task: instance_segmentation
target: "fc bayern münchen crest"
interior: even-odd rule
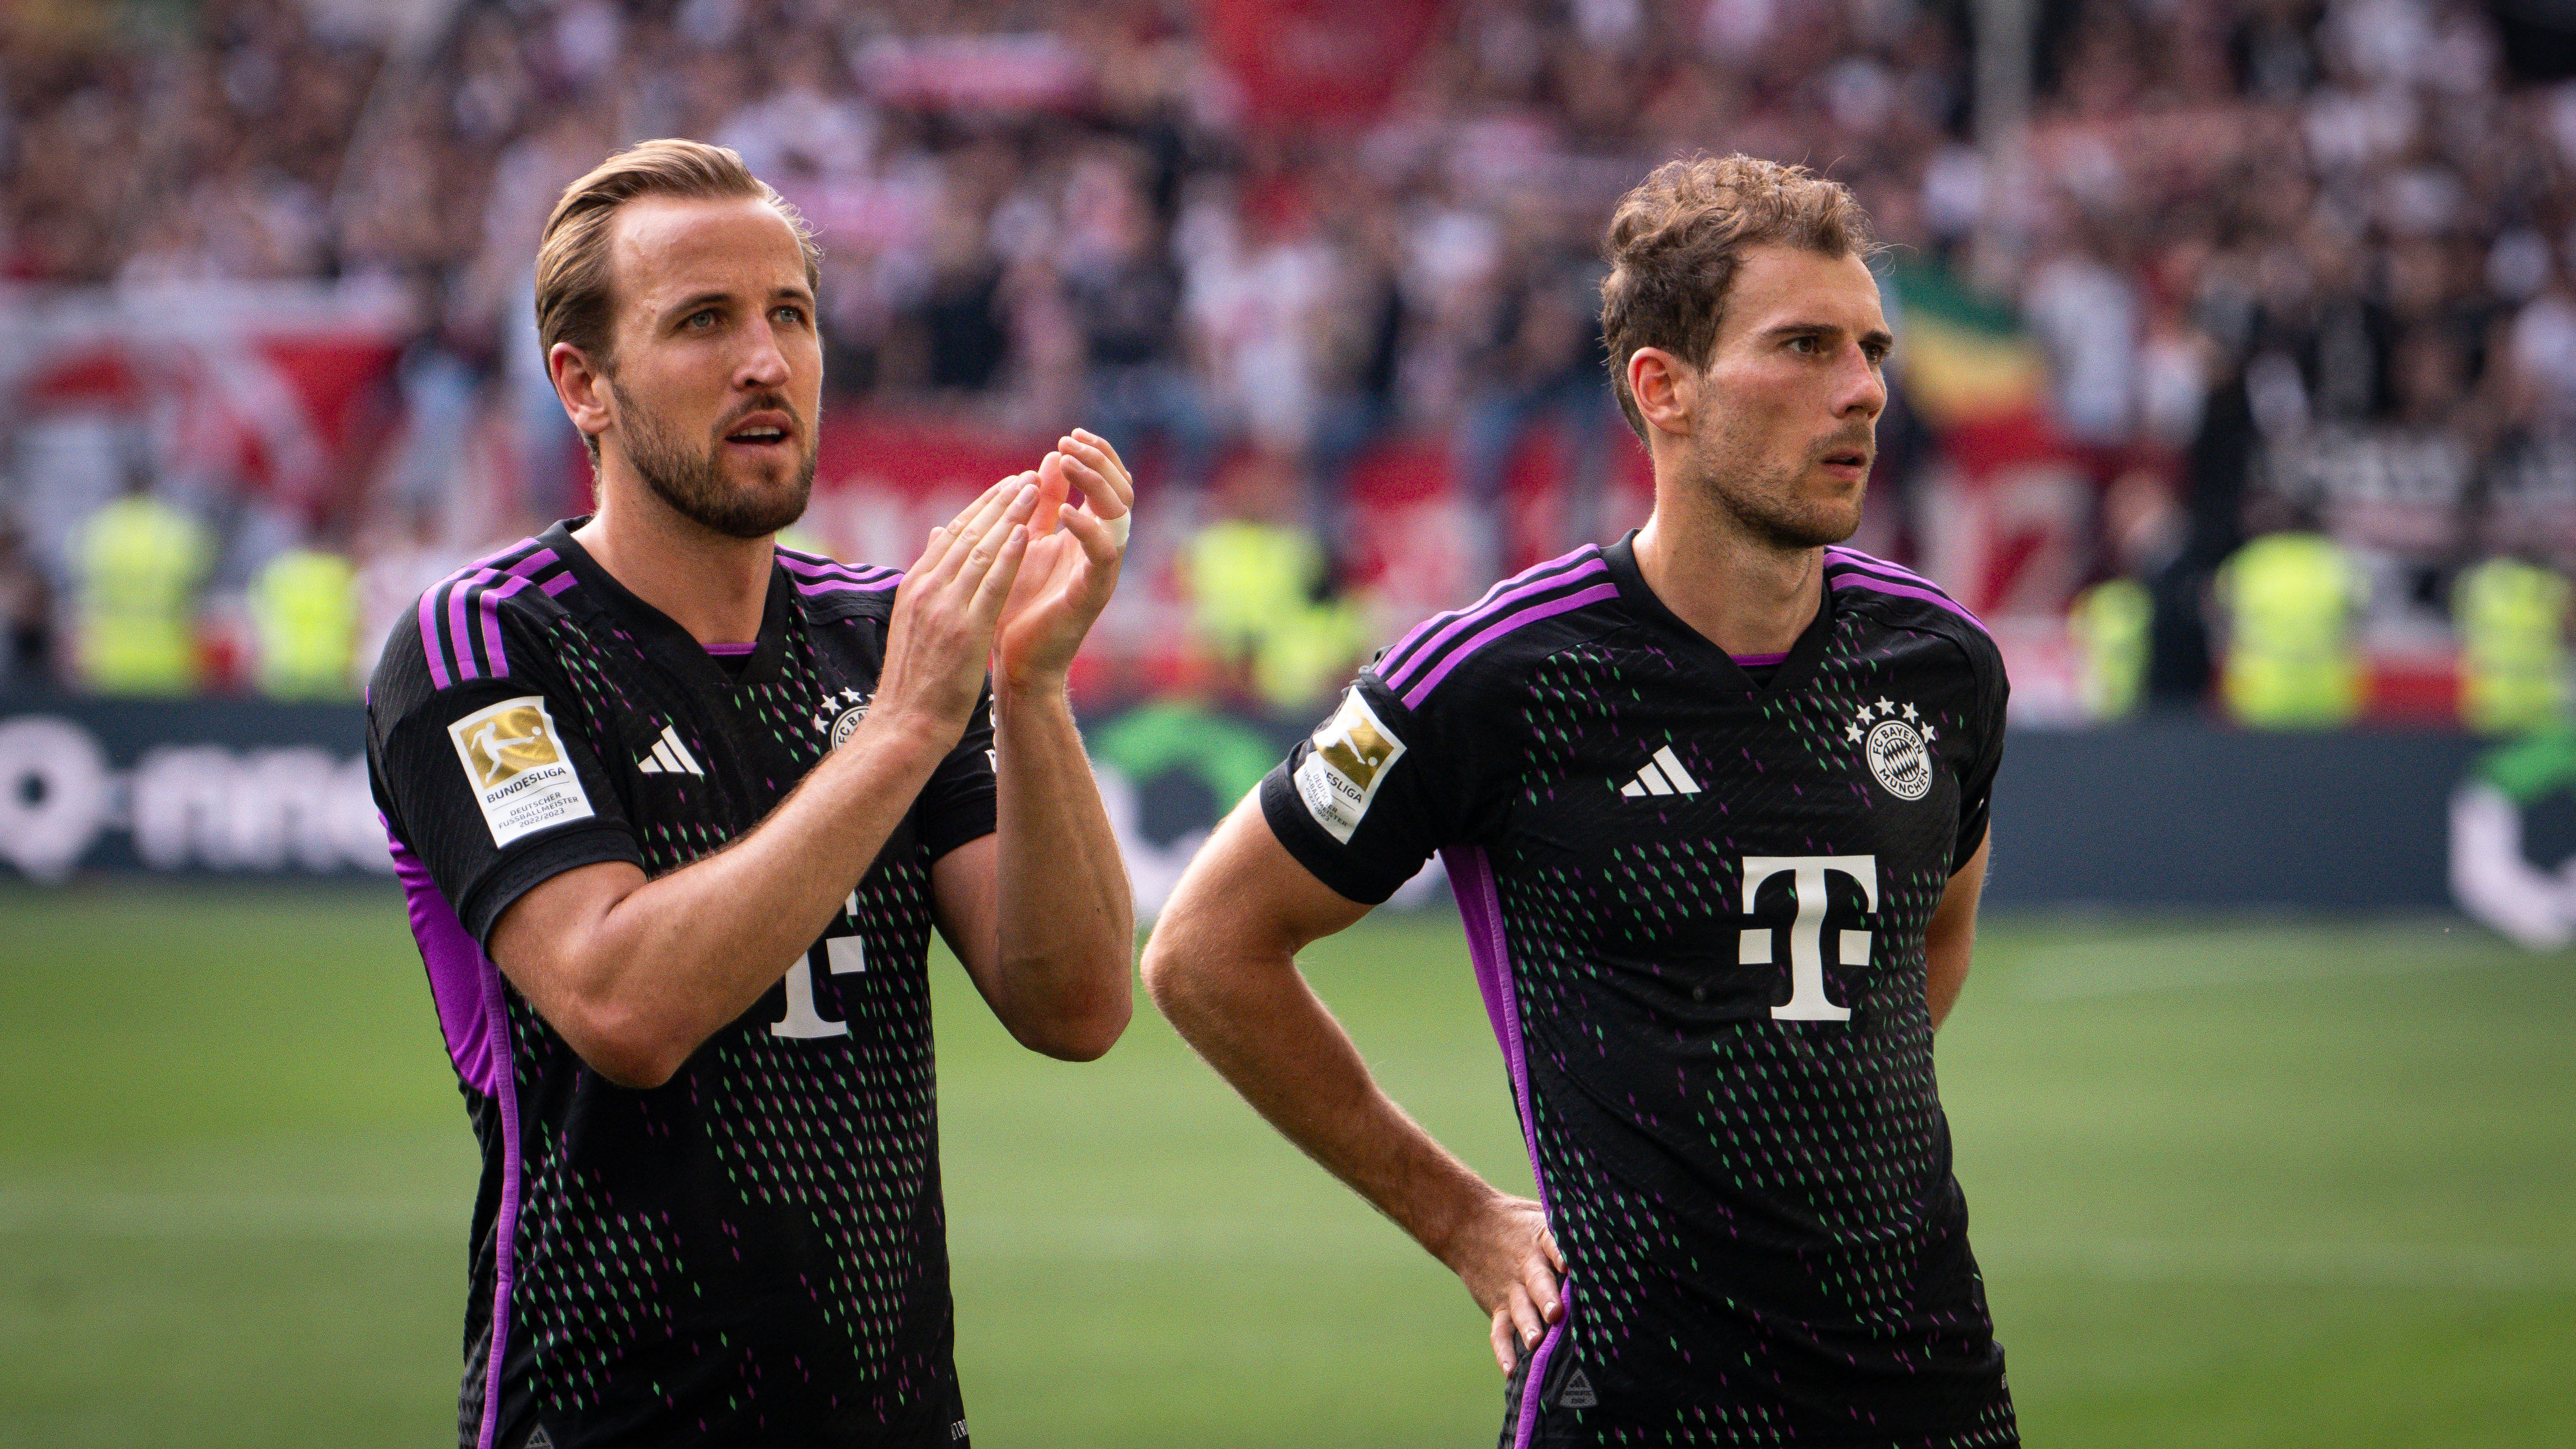
[[[845,688],[826,698],[823,712],[815,717],[817,727],[828,727],[829,747],[836,750],[851,736],[867,712],[871,697],[853,688]],[[835,718],[831,711],[835,703],[845,706]]]
[[[1920,716],[1913,704],[1896,705],[1883,697],[1861,705],[1854,723],[1845,732],[1848,739],[1860,744],[1872,774],[1884,788],[1899,799],[1910,801],[1922,799],[1930,790],[1933,778],[1933,762],[1928,743],[1938,735],[1928,722],[1918,723]]]

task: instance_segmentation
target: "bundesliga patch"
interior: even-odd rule
[[[1314,820],[1340,843],[1347,844],[1389,771],[1407,748],[1375,715],[1356,686],[1347,693],[1339,711],[1312,736],[1313,749],[1293,775],[1299,796]]]
[[[448,730],[497,846],[505,846],[529,833],[595,814],[576,771],[565,756],[543,697],[534,695],[505,700],[450,724]]]

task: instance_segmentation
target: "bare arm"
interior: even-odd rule
[[[669,1079],[706,1038],[739,1016],[802,956],[859,880],[966,724],[981,687],[994,629],[1024,554],[1038,491],[1025,476],[999,484],[932,540],[897,592],[877,699],[866,720],[767,819],[723,850],[654,881],[628,863],[605,863],[563,872],[528,891],[503,912],[488,938],[493,961],[594,1071],[620,1085],[649,1088]]]
[[[1065,681],[1080,642],[1112,592],[1123,560],[1123,544],[1109,524],[1132,510],[1133,486],[1113,447],[1091,433],[1076,431],[1039,468],[1041,527],[999,628],[995,675],[996,833],[952,852],[932,868],[941,929],[998,1019],[1027,1047],[1068,1060],[1094,1060],[1114,1044],[1132,1015],[1133,896],[1068,700]]]
[[[1368,909],[1336,895],[1285,851],[1263,817],[1256,794],[1233,812],[1193,863],[1159,920],[1144,957],[1144,980],[1157,1005],[1191,1045],[1287,1138],[1358,1192],[1458,1275],[1489,1320],[1497,1362],[1509,1372],[1515,1335],[1526,1349],[1563,1313],[1557,1286],[1562,1264],[1537,1203],[1503,1194],[1439,1144],[1378,1088],[1350,1040],[1296,968],[1294,952],[1357,921]]]
[[[1068,1061],[1096,1059],[1115,1043],[1132,1015],[1133,896],[1068,703],[1060,686],[1031,699],[1028,691],[1005,690],[996,697],[997,827],[995,834],[961,847],[934,864],[932,879],[942,930],[992,1010],[1020,1043]]]
[[[1977,911],[1988,861],[1991,828],[1967,864],[1953,875],[1926,930],[1927,995],[1931,1014],[1936,1031],[1949,1014],[1965,984],[1971,964]]]

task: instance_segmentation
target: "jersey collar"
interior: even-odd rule
[[[696,688],[723,694],[742,684],[769,682],[779,678],[787,623],[795,598],[787,573],[773,562],[756,647],[737,674],[717,662],[694,637],[665,614],[624,587],[572,537],[573,531],[590,521],[587,515],[555,523],[538,540],[563,558],[590,593],[652,657]]]
[[[1635,543],[1639,530],[1633,529],[1601,553],[1628,609],[1648,626],[1666,637],[1680,655],[1711,671],[1711,676],[1763,698],[1783,696],[1801,688],[1824,654],[1831,637],[1835,591],[1823,588],[1817,612],[1773,675],[1767,688],[1760,684],[1726,652],[1679,617],[1652,591],[1635,559]]]

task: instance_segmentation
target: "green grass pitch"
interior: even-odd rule
[[[2055,1446],[2530,1446],[2576,1441],[2576,962],[2530,957],[2442,921],[2091,921],[1993,920],[1939,1062],[1979,1248],[2030,1443]],[[452,1431],[473,1152],[397,900],[383,891],[100,885],[53,893],[0,889],[0,1446],[222,1446],[443,1443]],[[977,1441],[991,1449],[1103,1446],[1481,1446],[1492,1442],[1501,1396],[1473,1308],[1438,1267],[1260,1125],[1146,1008],[1108,1060],[1068,1067],[1019,1052],[944,964],[938,1029],[963,1372]],[[1516,1127],[1453,921],[1377,920],[1311,953],[1309,968],[1398,1098],[1489,1174],[1526,1186]]]

